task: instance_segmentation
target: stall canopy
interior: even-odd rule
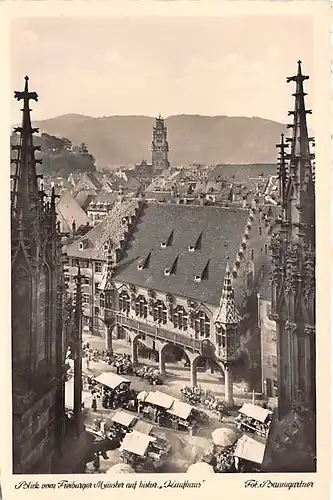
[[[199,475],[214,474],[214,470],[212,466],[211,466],[205,462],[199,462],[192,464],[188,469],[187,474],[194,474]]]
[[[134,469],[129,465],[128,464],[118,463],[120,464],[116,464],[108,469],[106,472],[106,474],[110,475],[120,473],[125,473],[123,474],[130,473],[135,473]]]
[[[124,383],[129,385],[131,381],[111,372],[104,372],[98,376],[95,380],[96,382],[108,387],[112,389],[114,389]]]
[[[134,424],[136,420],[136,416],[124,410],[120,410],[116,412],[112,418],[112,422],[120,424],[126,427],[130,427]]]
[[[153,391],[155,392],[150,392],[145,400],[146,403],[149,403],[163,408],[167,410],[169,410],[174,402],[174,398],[170,396],[159,391]]]
[[[145,401],[146,397],[147,399],[148,394],[149,393],[145,391],[141,391],[137,396],[137,400],[140,401]]]
[[[265,450],[265,444],[262,443],[244,434],[237,442],[235,451],[234,452],[234,456],[257,464],[262,464],[264,458]]]
[[[123,440],[120,449],[122,451],[126,451],[143,457],[146,453],[150,443],[157,440],[156,438],[147,435],[137,431],[132,432],[127,434]]]
[[[239,411],[239,413],[246,416],[254,419],[260,422],[265,423],[268,416],[272,414],[272,412],[271,411],[254,404],[247,403],[242,406],[242,407]]]
[[[139,432],[149,435],[152,431],[153,429],[153,425],[147,422],[141,420],[137,420],[133,426],[132,429]]]
[[[178,400],[174,400],[171,407],[171,408],[166,412],[172,415],[174,415],[182,419],[186,420],[190,415],[193,409],[194,408],[190,405],[186,403],[182,402]]]
[[[212,432],[212,438],[215,445],[223,447],[225,447],[233,445],[237,440],[237,436],[234,430],[229,428],[223,427],[225,428],[219,428]]]

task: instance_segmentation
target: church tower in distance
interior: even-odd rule
[[[153,138],[151,147],[152,155],[152,169],[154,174],[165,169],[169,168],[169,162],[168,157],[169,147],[167,139],[167,128],[164,123],[164,119],[160,116],[156,119],[156,123],[153,130]]]
[[[60,450],[63,433],[64,399],[62,323],[62,290],[61,237],[56,218],[55,192],[53,188],[50,198],[45,192],[36,170],[36,164],[42,161],[35,158],[35,151],[40,148],[34,145],[33,136],[39,130],[32,127],[29,104],[31,100],[38,101],[38,95],[28,89],[28,77],[26,77],[24,90],[15,92],[14,97],[23,103],[22,110],[22,125],[14,130],[19,136],[18,143],[11,147],[16,157],[12,161],[14,166],[12,178],[11,211],[12,350],[13,473],[30,474],[50,473],[55,455]]]

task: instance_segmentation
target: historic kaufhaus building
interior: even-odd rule
[[[138,341],[159,352],[160,372],[165,371],[165,351],[172,345],[184,349],[190,362],[191,384],[197,384],[197,363],[203,359],[215,360],[225,373],[226,399],[232,402],[232,367],[251,340],[251,336],[258,335],[257,322],[256,290],[265,264],[269,260],[267,231],[269,223],[263,209],[254,205],[246,209],[155,204],[145,203],[141,200],[126,200],[115,204],[110,214],[104,221],[78,240],[65,247],[68,265],[66,278],[74,294],[75,287],[71,282],[79,263],[84,277],[84,303],[85,325],[94,331],[94,323],[90,321],[92,313],[99,318],[99,327],[104,326],[108,349],[112,351],[112,337],[119,329],[131,339],[132,361],[136,364]]]

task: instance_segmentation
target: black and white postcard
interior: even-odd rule
[[[0,6],[2,31],[2,219],[3,223],[2,448],[1,479],[4,498],[26,494],[59,497],[142,495],[147,498],[189,495],[198,498],[240,495],[256,499],[278,494],[306,499],[328,494],[330,478],[330,338],[329,334],[330,212],[330,10],[327,2],[100,1],[14,2]]]

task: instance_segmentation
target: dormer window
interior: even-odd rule
[[[171,245],[172,244],[173,234],[174,230],[173,232],[173,229],[166,239],[163,240],[160,245],[162,249],[163,248],[167,248],[166,247]]]
[[[108,243],[105,243],[103,247],[106,252],[108,249]]]
[[[151,252],[150,251],[146,257],[139,260],[137,267],[138,270],[142,270],[147,267],[148,267],[151,254]]]
[[[193,252],[198,249],[200,249],[201,244],[202,236],[203,233],[200,233],[195,240],[191,240],[193,241],[188,245],[188,250],[189,252]]]
[[[194,282],[199,283],[204,279],[207,279],[208,275],[209,259],[204,266],[198,269],[194,277]]]
[[[164,271],[164,275],[166,276],[170,276],[171,274],[171,269],[170,268],[166,268]]]
[[[83,242],[79,242],[79,250],[84,250],[84,243]]]

